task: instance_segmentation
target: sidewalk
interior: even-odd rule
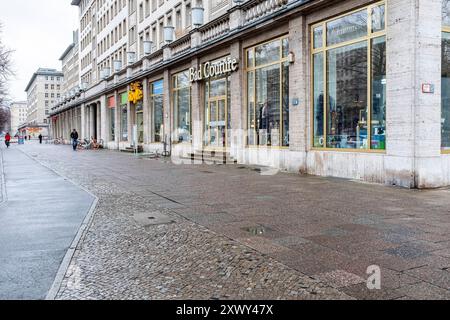
[[[92,196],[40,164],[19,150],[19,146],[13,145],[8,149],[1,145],[5,178],[5,184],[8,197],[6,202],[0,206],[0,299],[44,299],[54,280],[61,263],[81,224],[93,200]]]
[[[346,298],[369,299],[450,299],[450,190],[409,190],[342,180],[282,173],[271,176],[264,176],[244,166],[175,165],[169,161],[146,159],[108,150],[72,152],[69,146],[42,145],[25,145],[23,149],[59,172],[82,185],[100,198],[92,225],[72,262],[59,299],[213,299],[277,299]],[[381,268],[381,290],[368,290],[366,268],[374,264]],[[162,216],[166,223],[156,223]],[[77,283],[76,288],[66,283]]]

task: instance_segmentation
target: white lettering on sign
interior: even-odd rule
[[[189,71],[190,78],[190,82],[200,81],[201,80],[215,77],[219,76],[236,71],[238,68],[238,59],[229,57],[220,61],[212,63],[213,62],[208,62],[201,64],[198,68],[192,67]]]

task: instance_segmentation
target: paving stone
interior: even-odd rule
[[[126,154],[110,151],[73,153],[69,147],[29,144],[21,147],[55,170],[91,191],[100,198],[91,225],[77,249],[58,295],[59,299],[357,299],[395,299],[444,297],[446,275],[419,273],[421,266],[448,273],[450,258],[447,254],[450,226],[446,208],[450,207],[450,196],[440,191],[423,192],[311,176],[281,173],[268,177],[248,169],[240,169],[236,166],[204,166],[178,165],[162,160],[141,160]],[[367,266],[376,264],[382,268],[382,290],[368,290],[365,283]],[[147,224],[145,218],[147,213],[158,213],[174,222],[169,224]],[[251,235],[245,228],[259,225],[266,228],[264,233]],[[135,216],[142,213],[145,223],[137,223]],[[423,291],[415,296],[414,289]],[[364,199],[364,205],[354,199]]]

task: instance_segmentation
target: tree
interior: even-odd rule
[[[9,110],[10,109],[6,110],[6,105],[9,100],[8,97],[8,83],[9,79],[13,76],[12,65],[11,59],[12,51],[5,47],[3,44],[1,34],[2,36],[2,26],[0,22],[0,110],[0,133],[5,130],[9,130],[10,115]]]

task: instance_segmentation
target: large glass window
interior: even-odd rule
[[[108,98],[108,104],[109,114],[110,122],[109,120],[110,126],[110,141],[115,141],[115,104],[116,106],[115,97],[113,96]]]
[[[289,146],[289,64],[287,60],[289,48],[288,45],[288,38],[284,37],[257,46],[253,48],[248,49],[246,54],[247,84],[248,145],[273,146],[281,146],[285,147]]]
[[[128,112],[127,108],[128,98],[128,94],[123,92],[120,96],[120,113],[121,133],[121,141],[128,141]]]
[[[450,0],[443,0],[442,17],[443,32],[442,33],[442,54],[441,77],[441,146],[444,152],[450,152]]]
[[[163,80],[159,80],[151,84],[151,98],[153,117],[153,142],[162,142],[164,134],[163,127]]]
[[[188,70],[185,71],[173,76],[173,86],[172,90],[173,94],[174,116],[175,140],[179,142],[191,142],[191,90],[189,78],[189,74]]]
[[[312,88],[312,145],[316,148],[385,150],[386,110],[386,50],[385,27],[385,3],[378,3],[339,18],[321,23],[312,28],[313,51],[312,56],[313,71]]]

